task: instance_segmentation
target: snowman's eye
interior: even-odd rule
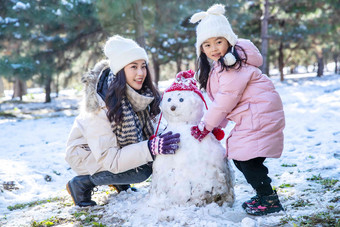
[[[185,100],[182,98],[180,98],[179,101],[182,102]]]
[[[171,100],[171,98],[169,98],[168,101],[169,103]]]

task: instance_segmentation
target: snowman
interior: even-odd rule
[[[156,203],[166,205],[191,205],[202,206],[214,202],[221,206],[224,202],[231,207],[234,201],[234,177],[232,168],[226,158],[224,158],[225,150],[212,133],[210,133],[200,142],[191,135],[191,127],[198,124],[203,116],[204,112],[204,106],[207,108],[204,98],[202,94],[197,87],[193,70],[181,72],[177,75],[174,83],[164,91],[161,106],[163,117],[167,122],[167,126],[163,133],[170,131],[174,133],[180,133],[180,140],[179,148],[174,155],[157,155],[153,165],[153,173],[150,191],[150,201]]]

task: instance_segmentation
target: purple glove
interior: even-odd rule
[[[149,149],[152,154],[152,155],[165,154],[174,154],[175,152],[179,147],[178,143],[180,142],[180,133],[172,134],[172,132],[170,131],[165,134],[155,137],[152,139],[148,141],[148,145]]]

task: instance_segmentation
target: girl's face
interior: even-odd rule
[[[136,90],[140,90],[146,77],[147,73],[146,63],[145,60],[137,60],[135,61],[134,61],[124,67],[124,71],[126,79],[127,84],[131,87]]]
[[[212,37],[203,42],[201,46],[201,51],[205,53],[206,54],[208,58],[212,59],[214,61],[218,61],[218,59],[226,54],[229,47],[229,43],[228,42],[225,38],[221,37]]]

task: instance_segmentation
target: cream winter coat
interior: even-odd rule
[[[79,175],[92,175],[98,172],[105,171],[109,171],[113,173],[121,173],[153,161],[147,145],[147,141],[143,141],[135,144],[128,145],[122,148],[119,147],[116,136],[113,132],[109,121],[106,115],[107,110],[104,102],[97,93],[97,86],[101,72],[109,67],[108,61],[103,61],[98,63],[90,73],[84,75],[81,81],[85,83],[85,105],[80,114],[76,118],[68,138],[66,152],[66,160],[74,171]]]
[[[225,127],[229,120],[233,120],[236,124],[226,141],[227,157],[235,160],[244,161],[258,157],[267,157],[276,158],[280,157],[283,149],[283,130],[285,126],[285,121],[282,102],[279,95],[270,79],[257,68],[262,64],[262,57],[260,53],[253,43],[248,40],[243,39],[239,39],[237,45],[241,46],[245,51],[248,57],[247,64],[238,70],[225,70],[221,72],[221,68],[219,64],[215,64],[210,74],[207,84],[207,93],[212,102],[208,110],[203,119],[207,129],[210,130],[218,126]]]

